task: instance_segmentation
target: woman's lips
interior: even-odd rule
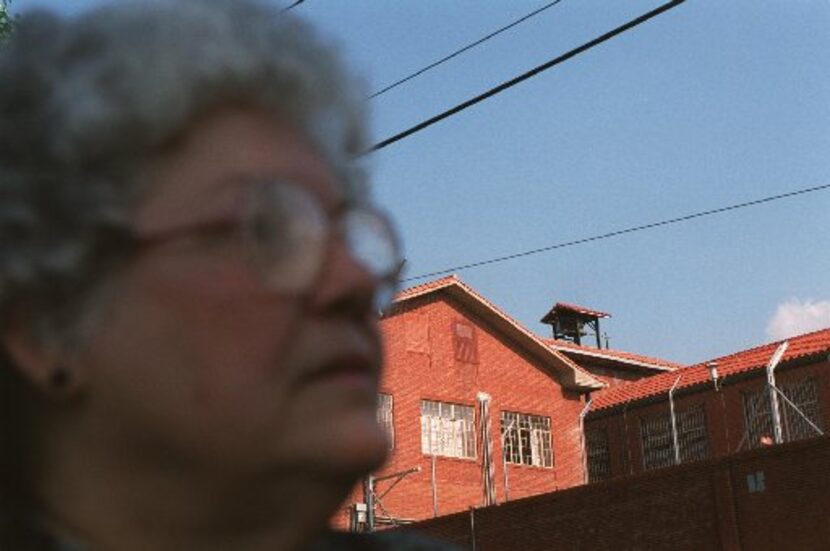
[[[301,379],[303,384],[315,384],[335,385],[339,387],[365,391],[373,394],[377,392],[378,372],[377,364],[370,355],[356,353],[337,354],[322,363]]]

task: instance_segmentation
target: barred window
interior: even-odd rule
[[[704,408],[702,404],[686,409],[677,412],[677,419],[678,443],[680,450],[681,462],[687,462],[705,459],[710,457],[706,418]]]
[[[670,413],[646,418],[641,420],[641,427],[644,463],[644,469],[648,470],[670,466],[675,464],[675,456]],[[676,424],[680,459],[681,463],[703,459],[709,457],[709,446],[704,407],[703,404],[681,410],[676,411]]]
[[[599,429],[590,429],[585,431],[588,479],[590,483],[611,478],[610,455],[606,428]]]
[[[675,463],[670,415],[660,415],[641,420],[641,431],[644,460],[644,469],[648,470],[670,466]]]
[[[394,449],[394,441],[395,435],[394,430],[393,407],[393,397],[389,394],[379,393],[378,397],[377,416],[377,420],[379,424],[385,431],[388,437],[389,445],[389,450]]]
[[[769,387],[765,386],[755,391],[744,394],[744,411],[749,448],[755,448],[774,441],[774,433]],[[806,378],[798,381],[777,385],[782,393],[799,408],[809,420],[819,428],[823,428],[817,385],[815,378]],[[779,410],[781,419],[782,436],[785,443],[815,436],[819,434],[796,409],[779,396]]]
[[[421,400],[421,409],[422,453],[461,458],[476,458],[475,417],[473,406],[469,406],[426,400]]]
[[[509,463],[530,465],[540,467],[553,467],[553,458],[551,441],[550,418],[541,416],[502,411],[501,416],[501,432],[503,440],[503,450],[505,461]]]

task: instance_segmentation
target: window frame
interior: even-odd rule
[[[506,410],[501,410],[500,415],[500,430],[503,461],[508,464],[540,468],[554,468],[553,436],[551,428],[551,418],[547,416]]]
[[[742,392],[745,433],[750,450],[765,445],[762,440],[764,436],[774,439],[774,431],[769,386],[765,383],[761,387]],[[823,430],[823,423],[819,384],[817,379],[813,374],[801,378],[787,381],[777,385],[780,391],[808,416],[813,423]],[[779,398],[779,409],[781,416],[782,440],[786,443],[819,436],[785,400]]]
[[[437,400],[421,399],[421,450],[424,455],[470,460],[475,460],[477,456],[476,415],[476,408],[472,405]]]
[[[608,431],[606,427],[593,427],[585,430],[586,462],[586,470],[587,478],[589,483],[605,480],[612,478],[610,449],[608,441]],[[601,439],[594,436],[601,436]]]
[[[675,415],[680,464],[711,458],[711,451],[709,441],[708,426],[704,403],[698,403],[676,410]],[[640,418],[641,445],[643,462],[643,469],[647,471],[676,465],[673,436],[671,422],[671,412],[647,416]]]

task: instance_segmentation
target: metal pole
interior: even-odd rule
[[[471,540],[471,550],[476,551],[476,545],[475,522],[475,507],[470,507],[470,518]]]
[[[675,465],[679,465],[681,461],[677,429],[673,395],[683,375],[679,375],[672,386],[669,391],[669,396],[670,410],[672,433],[674,451]]]
[[[436,458],[433,443],[433,421],[431,417],[429,417],[429,442],[431,458],[431,483],[433,507],[433,516],[437,518],[438,514],[437,488],[436,481]]]
[[[579,415],[579,419],[581,436],[581,448],[583,468],[584,480],[586,484],[589,482],[587,448],[587,443],[585,431],[585,418],[590,410],[592,403],[592,399],[589,398],[588,402]]]
[[[373,477],[370,473],[364,480],[364,500],[366,504],[366,521],[367,531],[371,532],[374,531],[375,524],[374,505],[374,495],[373,486],[374,484]]]
[[[503,461],[504,490],[505,494],[505,502],[509,501],[509,481],[507,457],[505,446],[505,440],[507,435],[512,429],[515,423],[516,419],[511,419],[510,423],[505,431],[501,436],[501,445]]]
[[[769,362],[767,366],[767,381],[769,386],[768,390],[770,398],[771,410],[775,443],[779,444],[783,442],[783,435],[781,425],[781,419],[778,398],[776,391],[775,378],[774,371],[786,351],[788,347],[788,341],[784,341],[776,350]]]
[[[803,420],[811,426],[818,434],[822,436],[824,435],[824,431],[820,428],[791,400],[779,389],[772,387],[788,405],[789,405],[801,416]]]

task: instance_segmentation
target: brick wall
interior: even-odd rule
[[[412,529],[480,551],[518,548],[527,551],[558,549],[700,549],[749,550],[800,549],[811,550],[830,549],[830,524],[826,519],[830,504],[830,438],[823,437],[784,445],[754,450],[723,458],[684,465],[571,489],[425,521],[407,529]]]
[[[740,378],[722,380],[719,392],[708,385],[675,396],[675,407],[677,411],[701,404],[705,410],[710,457],[718,457],[755,447],[745,440],[746,426],[743,397],[746,393],[756,391],[765,387],[767,378],[762,368]],[[605,429],[608,438],[612,476],[618,476],[643,472],[644,466],[641,426],[642,420],[656,415],[669,413],[668,396],[661,396],[647,404],[631,404],[610,410],[593,413],[586,418],[586,429]],[[779,386],[809,378],[816,379],[823,428],[830,428],[830,365],[825,361],[787,366],[776,369],[776,381]]]
[[[476,395],[480,390],[491,395],[491,416],[497,501],[505,501],[505,483],[500,436],[500,414],[503,410],[550,417],[554,460],[553,468],[508,464],[509,497],[513,499],[570,487],[584,481],[581,454],[581,434],[577,420],[584,404],[580,396],[562,388],[553,376],[506,337],[452,299],[442,295],[414,300],[382,322],[386,352],[382,392],[392,395],[396,443],[391,457],[377,477],[418,467],[420,471],[406,476],[383,498],[377,514],[417,520],[433,517],[432,457],[422,452],[421,441],[420,408],[422,399],[476,406]],[[481,456],[481,442],[477,442],[476,459],[435,458],[434,483],[439,516],[483,504]],[[476,349],[471,357],[466,350],[460,354],[468,361],[459,360],[458,345],[454,338],[454,325],[460,321],[474,328]],[[362,491],[357,488],[334,523],[342,527],[347,523],[346,506],[362,500]],[[390,481],[378,483],[378,493],[382,494],[391,485]]]

